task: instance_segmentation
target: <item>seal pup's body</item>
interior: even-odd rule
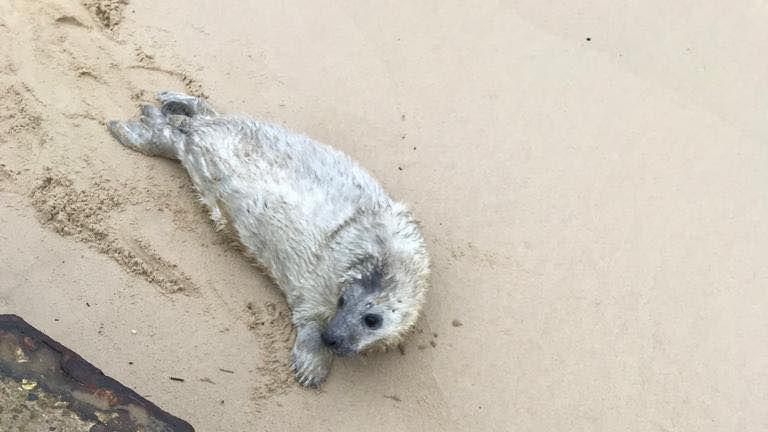
[[[244,116],[220,115],[202,99],[175,92],[160,92],[157,96],[161,109],[149,104],[142,105],[140,121],[108,122],[108,129],[125,146],[150,155],[178,159],[185,168],[216,224],[229,230],[240,242],[244,248],[270,275],[283,292],[291,309],[297,336],[292,352],[292,366],[300,384],[318,386],[329,372],[333,354],[348,355],[361,352],[374,346],[396,343],[416,321],[427,287],[428,259],[423,239],[411,214],[404,205],[393,201],[370,175],[343,153],[300,134]]]

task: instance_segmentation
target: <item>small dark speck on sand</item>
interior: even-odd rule
[[[434,348],[436,348],[437,344],[435,341],[430,341],[430,345]]]
[[[403,171],[403,167],[402,166],[398,166],[397,168],[399,171]]]
[[[591,37],[586,37],[586,41],[591,41],[592,40]]]
[[[169,376],[170,380],[179,382],[183,382],[186,381],[182,378],[175,377],[171,376],[170,378]]]
[[[463,325],[462,321],[458,320],[459,319],[454,319],[452,322],[453,327],[459,327],[463,326]]]
[[[403,114],[401,116],[401,121],[405,121],[406,120],[406,116],[407,115]]]
[[[402,400],[396,395],[384,395],[385,398],[390,399],[396,402],[401,402]]]
[[[200,381],[203,382],[213,384],[215,384],[216,383],[209,378],[207,377],[203,377],[205,378],[200,378]]]
[[[220,371],[225,373],[234,374],[234,371],[221,368],[219,368],[219,372]]]

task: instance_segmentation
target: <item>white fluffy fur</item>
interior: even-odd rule
[[[266,269],[284,294],[292,311],[292,319],[297,331],[292,364],[299,382],[306,385],[319,385],[328,373],[333,356],[320,340],[320,334],[335,313],[340,291],[369,267],[385,262],[386,287],[376,300],[388,310],[384,327],[360,344],[360,351],[375,345],[395,343],[416,321],[427,287],[428,259],[423,239],[411,214],[403,204],[393,201],[370,175],[343,153],[300,134],[244,116],[219,115],[203,100],[179,93],[161,92],[158,96],[163,112],[150,105],[143,105],[140,122],[109,122],[108,128],[122,144],[145,153],[177,159],[183,164],[215,222],[225,227],[237,237],[246,251]]]

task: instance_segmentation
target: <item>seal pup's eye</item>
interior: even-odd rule
[[[337,304],[337,307],[340,309],[344,306],[345,302],[344,295],[340,296]]]
[[[366,314],[363,318],[364,323],[368,328],[373,330],[377,329],[381,327],[382,321],[382,317],[377,314]]]

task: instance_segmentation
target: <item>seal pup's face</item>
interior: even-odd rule
[[[410,295],[415,291],[402,287],[409,282],[400,279],[390,266],[378,264],[364,265],[362,271],[356,270],[350,271],[350,277],[342,283],[341,291],[337,301],[336,312],[321,335],[323,343],[337,355],[348,356],[360,353],[374,347],[391,345],[397,343],[404,332],[412,326],[416,319],[422,298],[414,298]]]
[[[323,343],[337,355],[348,356],[375,348],[396,345],[417,320],[426,293],[429,264],[424,241],[409,213],[402,205],[395,205],[387,211],[375,214],[373,222],[362,219],[357,226],[351,226],[337,246],[335,257],[340,262],[346,262],[338,286],[338,297],[325,298],[332,314],[321,336]]]

